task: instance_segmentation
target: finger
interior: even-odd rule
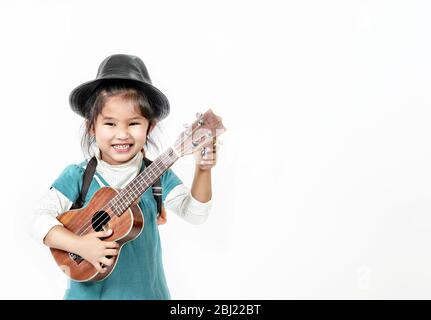
[[[103,268],[102,267],[99,263],[96,263],[92,264],[97,271],[100,272],[101,272]]]
[[[157,218],[157,223],[158,225],[162,225],[166,223],[167,221],[166,217],[163,217],[161,216]]]
[[[119,248],[119,244],[117,242],[113,241],[105,241],[105,248],[110,249],[112,249]]]
[[[202,165],[212,165],[216,163],[216,161],[214,160],[203,160],[199,163]]]
[[[118,250],[112,249],[106,249],[105,252],[105,256],[117,256],[118,254]]]
[[[218,145],[214,144],[209,144],[209,145],[200,150],[200,153],[198,153],[202,156],[204,156],[211,153],[215,153],[221,148]]]
[[[100,260],[102,264],[103,263],[106,266],[111,266],[113,264],[113,260],[112,258],[110,259],[103,257],[105,258],[103,258]]]
[[[214,144],[209,144],[207,148],[211,150],[215,150],[219,148],[220,145],[217,143],[212,143]]]
[[[203,157],[202,158],[203,160],[207,160],[214,159],[217,157],[217,153],[215,152],[211,152],[207,154]]]
[[[203,160],[203,164],[215,164],[216,160],[217,159],[206,159],[208,160]]]
[[[112,235],[112,229],[108,229],[110,230],[95,232],[95,236],[99,238],[104,238],[109,236]]]

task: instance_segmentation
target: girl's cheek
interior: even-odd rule
[[[102,141],[108,141],[112,140],[113,136],[112,132],[103,128],[101,128],[101,129],[97,131],[97,138]]]
[[[145,141],[146,137],[146,131],[141,128],[135,128],[130,131],[132,136],[135,140],[144,141]]]

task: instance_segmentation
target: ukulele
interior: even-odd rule
[[[113,271],[120,256],[122,246],[138,237],[144,228],[144,216],[138,204],[140,197],[176,160],[185,155],[191,154],[199,150],[203,151],[205,146],[213,143],[214,139],[226,130],[222,123],[222,119],[215,115],[210,108],[205,114],[198,114],[196,120],[179,135],[174,145],[169,148],[153,161],[149,166],[122,189],[104,187],[96,191],[86,207],[67,211],[61,214],[57,218],[66,229],[80,236],[99,231],[112,229],[112,235],[103,239],[107,241],[116,241],[119,245],[118,256],[106,257],[114,259],[112,266],[106,266],[106,273],[99,273],[92,264],[75,253],[63,251],[59,249],[49,248],[56,262],[66,275],[77,282],[94,281],[100,281],[108,277]]]

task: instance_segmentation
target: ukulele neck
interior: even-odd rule
[[[142,172],[138,175],[110,201],[110,206],[112,210],[117,216],[121,216],[138,198],[164,174],[175,161],[179,159],[173,148],[169,148],[157,158]]]

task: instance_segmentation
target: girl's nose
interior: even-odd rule
[[[119,127],[118,128],[116,134],[117,138],[122,138],[120,139],[128,138],[130,136],[129,132],[127,128]]]

